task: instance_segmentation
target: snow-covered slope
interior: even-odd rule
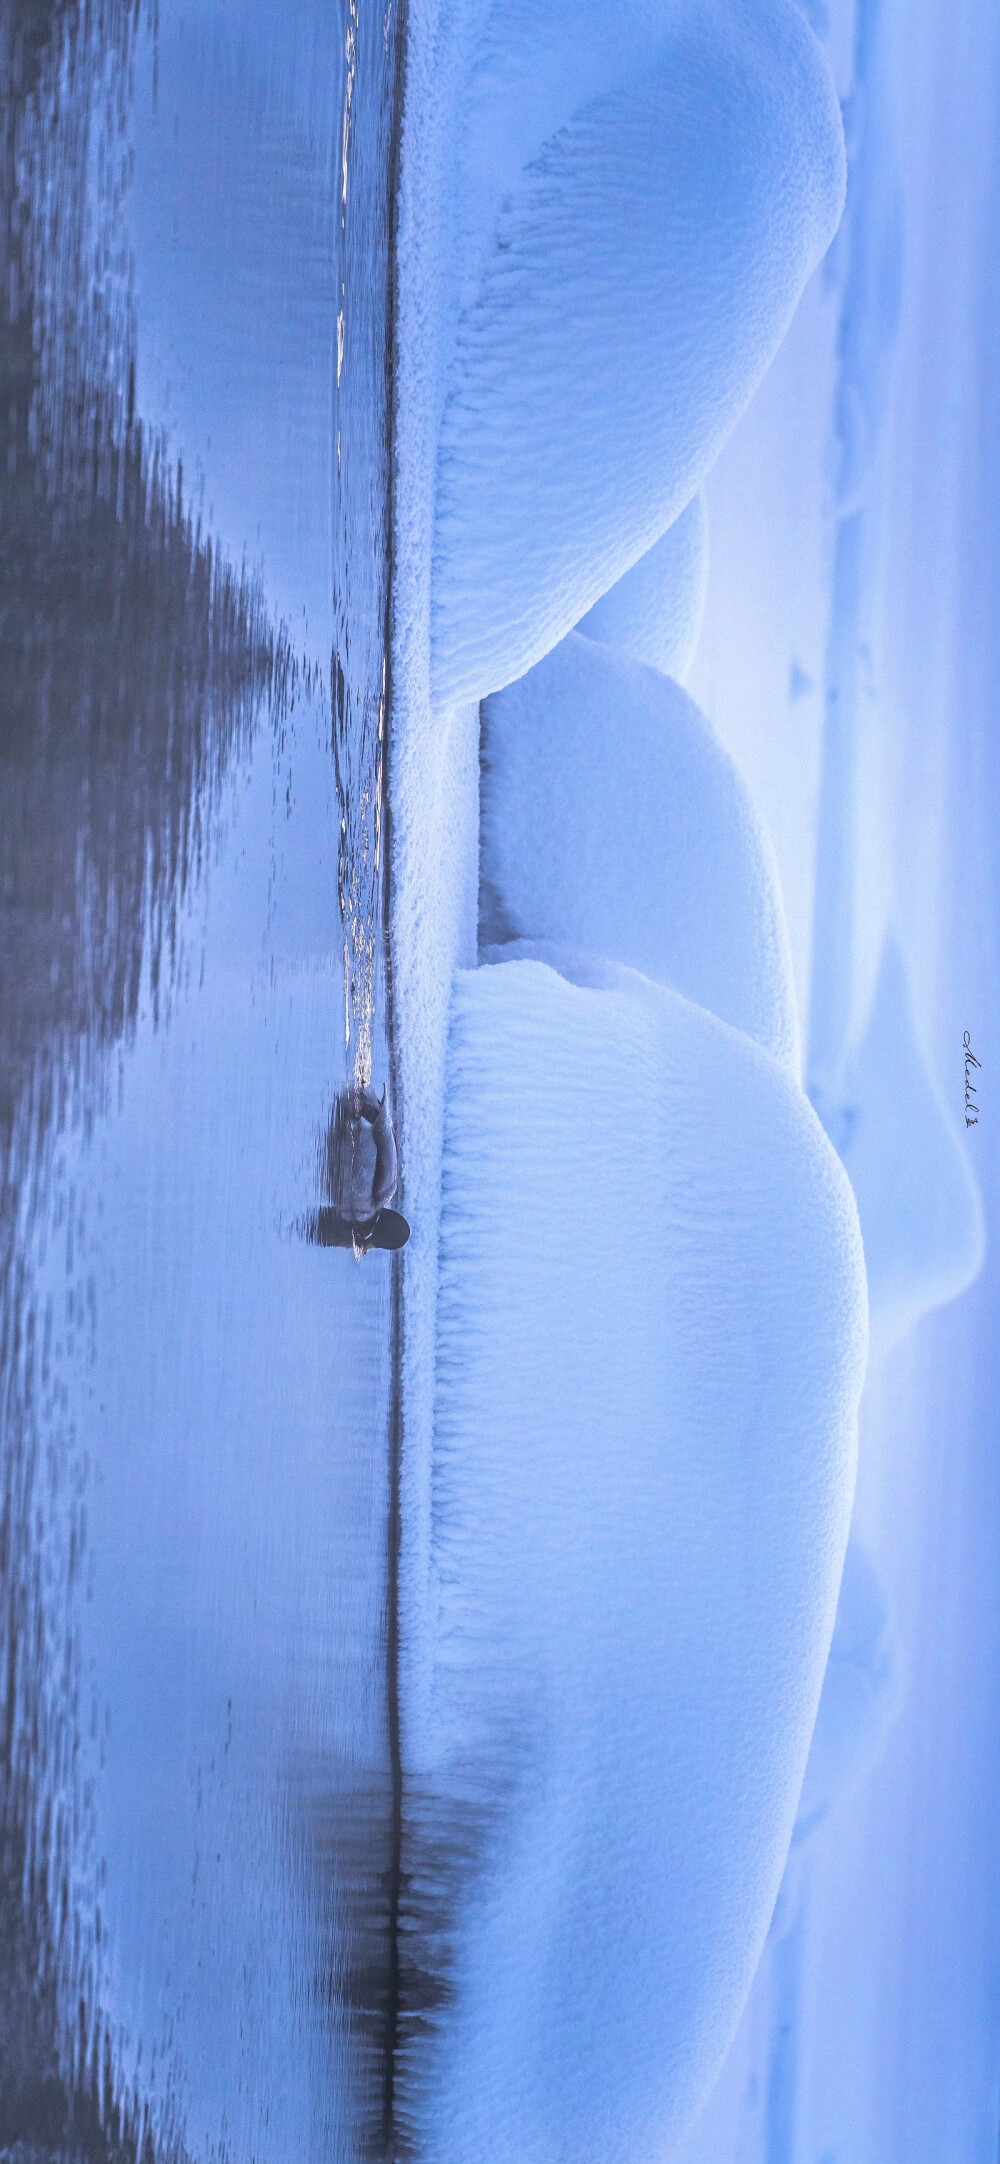
[[[740,775],[694,703],[669,678],[572,633],[526,677],[484,704],[481,840],[481,930],[487,942],[517,937],[558,942],[635,968],[660,983],[669,984],[764,1045],[792,1074],[798,1072],[798,1035],[789,949],[772,850]]]
[[[706,594],[708,566],[707,522],[703,492],[699,492],[660,540],[591,608],[576,627],[580,633],[683,682],[697,647]]]
[[[432,1530],[433,1685],[417,1793],[440,1795],[435,1827],[479,1828],[452,1895],[442,2020],[411,2060],[404,2103],[422,2154],[440,2164],[622,2164],[664,2154],[705,2093],[731,2034],[765,1936],[790,1837],[834,1616],[852,1497],[856,1408],[865,1357],[865,1277],[848,1183],[803,1094],[756,1045],[689,1002],[624,970],[606,991],[579,990],[539,963],[518,962],[458,974],[452,1005],[443,1199]]]
[[[453,968],[475,955],[479,694],[511,681],[544,653],[657,541],[684,508],[767,364],[839,215],[845,170],[839,109],[820,50],[794,0],[509,0],[420,0],[409,9],[397,224],[392,600],[391,911],[397,1106],[405,1207],[414,1231],[403,1261],[401,1599],[408,1626],[401,1649],[404,1749],[419,1735],[427,1680],[426,1593],[439,1199],[448,1003]]]
[[[819,47],[794,0],[685,0],[641,11],[646,35],[625,41],[626,60],[541,143],[498,202],[476,289],[463,299],[445,376],[437,461],[432,573],[432,681],[441,704],[478,697],[507,683],[541,657],[660,536],[689,501],[777,348],[806,279],[834,233],[843,202],[844,166],[840,113]],[[573,10],[559,8],[540,64],[557,71],[581,32]],[[492,132],[507,115],[501,94]]]

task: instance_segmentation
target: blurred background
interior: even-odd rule
[[[772,834],[782,874],[807,1051],[805,1081],[858,1189],[873,1304],[873,1355],[863,1403],[854,1541],[866,1571],[837,1627],[844,1713],[841,1740],[804,1803],[771,1941],[724,2076],[684,2158],[824,2164],[996,2158],[1000,2115],[1000,1755],[997,1747],[1000,1623],[996,1230],[1000,1160],[989,1107],[998,1054],[1000,760],[998,756],[997,234],[1000,211],[1000,41],[993,11],[891,0],[809,7],[843,99],[850,171],[846,219],[765,382],[706,483],[711,552],[705,623],[689,682],[748,777]],[[980,1125],[966,1129],[965,1034],[982,1067],[969,1070]]]

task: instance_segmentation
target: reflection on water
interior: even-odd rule
[[[1,0],[2,188],[0,342],[0,1413],[0,2151],[42,2157],[358,2156],[388,2152],[396,1798],[387,1695],[391,1258],[324,1252],[295,1231],[321,1199],[325,1135],[337,1090],[385,1065],[380,816],[384,730],[386,201],[395,54],[393,21],[313,8],[229,11],[215,43],[210,11],[161,1],[156,20],[117,0]],[[197,115],[219,112],[237,85],[229,130],[280,219],[282,180],[320,207],[280,324],[302,353],[300,374],[268,346],[269,309],[260,308],[252,354],[258,427],[240,456],[240,484],[275,518],[274,441],[291,445],[281,596],[317,586],[315,535],[328,532],[334,700],[323,672],[276,618],[258,529],[214,531],[212,428],[193,445],[146,409],[145,301],[212,217],[212,173]],[[189,270],[191,381],[209,382],[212,356],[250,349],[231,291]],[[136,217],[134,172],[166,143],[174,161],[168,220]]]
[[[4,1024],[0,1072],[0,1119],[9,1138],[30,1109],[44,1128],[66,1106],[57,1100],[80,1070],[135,1022],[144,955],[155,1002],[176,945],[178,907],[201,867],[223,773],[236,753],[246,753],[263,698],[280,714],[295,673],[286,649],[267,627],[259,596],[214,556],[183,506],[180,476],[146,455],[138,426],[101,452],[110,502],[96,494],[75,508],[71,525],[56,529],[45,497],[29,498],[5,549],[3,795],[4,948],[0,963]],[[30,1131],[19,1135],[20,1154],[34,1139]]]

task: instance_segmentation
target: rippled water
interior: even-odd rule
[[[338,1089],[389,1072],[383,953],[387,262],[396,20],[380,6],[123,4],[112,0],[6,0],[0,8],[3,154],[0,823],[0,1464],[0,2146],[40,2157],[362,2156],[387,2150],[396,1818],[391,1689],[392,1258],[317,1250],[301,1232],[321,1193],[325,1133]]]

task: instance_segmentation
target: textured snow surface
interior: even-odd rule
[[[841,115],[818,46],[789,0],[421,0],[409,15],[397,227],[396,403],[393,442],[392,946],[402,1203],[414,1230],[402,1267],[401,1602],[409,1624],[401,1652],[404,1749],[417,1749],[427,1677],[426,1601],[439,1191],[447,1018],[452,969],[475,955],[479,696],[524,672],[654,544],[683,510],[778,343],[803,282],[836,223],[844,184]]]
[[[983,1210],[959,1132],[941,1099],[916,1031],[904,964],[892,935],[886,941],[867,1029],[845,1075],[841,1155],[855,1189],[863,1235],[869,1285],[873,1357],[881,1357],[930,1309],[954,1298],[977,1276],[984,1256]]]
[[[608,8],[592,71],[565,60],[584,40],[576,6],[544,10],[544,29],[533,38],[529,14],[517,8],[502,63],[487,38],[473,49],[482,147],[477,218],[495,182],[500,187],[475,289],[461,292],[454,344],[445,369],[437,467],[431,591],[432,684],[438,704],[479,697],[523,674],[658,539],[692,497],[779,344],[803,285],[833,235],[844,199],[844,154],[839,108],[821,51],[794,0],[665,0],[662,6]],[[545,78],[519,125],[511,118],[533,64]],[[597,64],[621,18],[621,51],[603,79]]]
[[[670,679],[572,633],[526,677],[485,703],[481,797],[481,934],[487,944],[510,937],[550,941],[628,965],[679,991],[764,1045],[791,1073],[798,1073],[798,1037],[790,952],[771,846],[738,771],[693,702]]]
[[[481,1829],[477,1868],[458,1873],[449,1930],[448,2014],[413,2064],[406,2106],[423,2153],[439,2164],[623,2164],[663,2156],[706,2093],[732,2033],[768,1926],[788,1847],[832,1629],[853,1490],[856,1408],[866,1354],[864,1267],[850,1186],[804,1095],[757,1045],[684,999],[623,969],[608,991],[580,990],[537,962],[516,962],[457,974],[452,1003],[442,1205],[431,1555],[435,1658],[424,1774]]]
[[[705,603],[708,566],[707,523],[703,493],[699,492],[663,537],[596,603],[575,628],[584,635],[682,682],[695,654]]]

